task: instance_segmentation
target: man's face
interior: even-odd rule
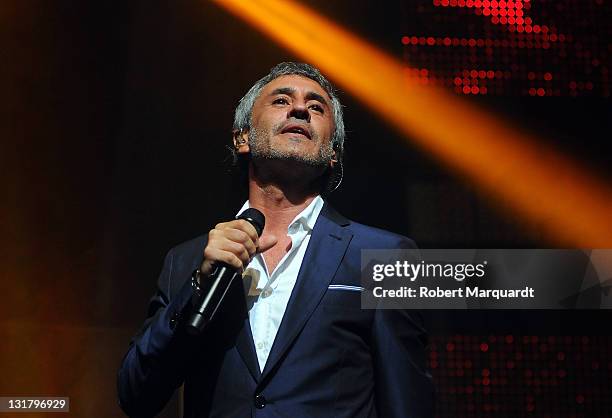
[[[276,78],[264,87],[254,104],[251,117],[251,129],[248,133],[248,144],[253,160],[266,159],[285,160],[304,163],[311,166],[328,167],[334,154],[331,145],[331,140],[334,124],[330,97],[316,81],[297,75],[287,75]]]

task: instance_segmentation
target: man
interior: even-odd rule
[[[412,240],[350,221],[333,210],[320,196],[337,187],[341,178],[344,131],[341,106],[330,83],[312,65],[294,63],[281,63],[253,86],[241,100],[235,115],[233,139],[235,157],[248,172],[248,199],[243,208],[255,207],[265,215],[266,225],[260,238],[252,225],[242,219],[222,222],[206,235],[177,246],[168,253],[159,280],[157,292],[150,302],[148,318],[139,334],[132,341],[118,375],[119,401],[126,414],[137,417],[153,416],[162,409],[176,388],[183,384],[185,417],[433,417],[433,391],[430,377],[425,368],[425,333],[414,313],[400,310],[366,310],[360,308],[360,258],[362,249],[414,248]],[[194,291],[220,261],[243,273],[243,279],[230,289],[218,313],[200,336],[194,337],[185,332],[184,322],[193,308]]]

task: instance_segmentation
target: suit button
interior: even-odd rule
[[[265,397],[261,394],[257,394],[254,399],[254,404],[256,408],[261,409],[265,407],[266,405],[266,401]]]

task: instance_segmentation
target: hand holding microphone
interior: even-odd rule
[[[200,333],[215,314],[232,282],[245,268],[256,253],[261,253],[274,246],[278,240],[273,236],[258,237],[264,229],[265,219],[262,213],[256,209],[250,208],[241,213],[236,220],[218,224],[208,233],[208,242],[204,252],[204,259],[198,273],[202,278],[199,283],[202,295],[201,299],[195,307],[194,312],[187,325],[187,331],[191,334],[195,335]]]

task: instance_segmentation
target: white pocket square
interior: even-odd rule
[[[330,290],[343,290],[361,292],[365,290],[363,287],[359,286],[347,285],[336,284],[332,284],[328,286],[329,291]]]

